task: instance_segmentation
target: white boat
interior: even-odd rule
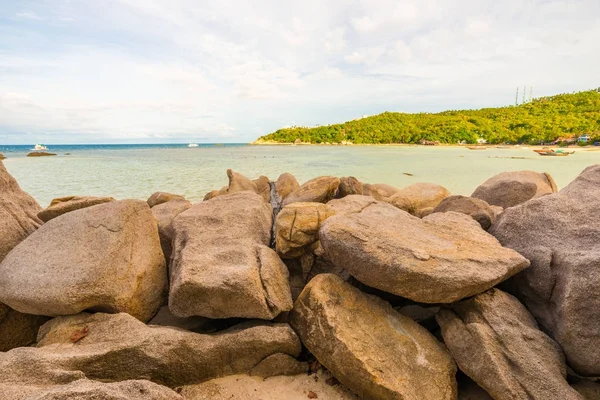
[[[47,147],[41,144],[36,144],[33,149],[30,150],[33,151],[47,151],[48,149]]]
[[[196,147],[200,146],[196,143],[192,143],[188,144],[188,147]]]

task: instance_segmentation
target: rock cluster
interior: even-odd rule
[[[228,186],[207,194],[204,201],[194,205],[176,193],[155,192],[147,201],[81,196],[56,199],[45,211],[21,189],[0,162],[0,391],[2,399],[127,399],[316,398],[348,400],[567,399],[595,399],[599,391],[600,361],[600,226],[596,217],[600,204],[600,166],[591,167],[558,193],[550,175],[525,171],[501,174],[485,182],[471,197],[453,196],[440,185],[420,183],[404,188],[361,182],[354,177],[320,176],[301,185],[289,172],[272,181],[264,175],[254,180],[228,169]]]

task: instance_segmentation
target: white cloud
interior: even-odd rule
[[[42,20],[42,18],[36,14],[32,12],[17,12],[15,15],[16,17],[21,19],[38,20]]]

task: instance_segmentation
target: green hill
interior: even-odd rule
[[[388,112],[343,123],[310,128],[304,127],[295,127],[281,129],[257,139],[257,143],[266,142],[291,143],[298,141],[316,143],[338,143],[345,141],[362,144],[417,143],[421,140],[438,141],[442,143],[455,144],[461,141],[475,144],[478,138],[483,138],[492,143],[528,143],[551,142],[560,137],[569,137],[588,133],[596,140],[600,139],[600,87],[599,89],[571,94],[563,94],[535,99],[522,105],[497,108],[486,108],[478,110],[446,111],[439,113],[418,113],[414,114],[393,112]]]

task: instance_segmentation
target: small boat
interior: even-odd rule
[[[47,151],[48,149],[47,147],[41,144],[35,144],[34,148],[29,150],[33,151]]]
[[[196,143],[192,143],[188,144],[188,147],[192,148],[193,147],[198,147],[200,146]]]
[[[470,150],[485,150],[488,148],[484,146],[468,146],[466,147]]]
[[[537,150],[533,150],[535,152],[541,156],[567,156],[574,153],[576,151],[564,151],[560,149],[559,150],[547,149],[541,149]]]

